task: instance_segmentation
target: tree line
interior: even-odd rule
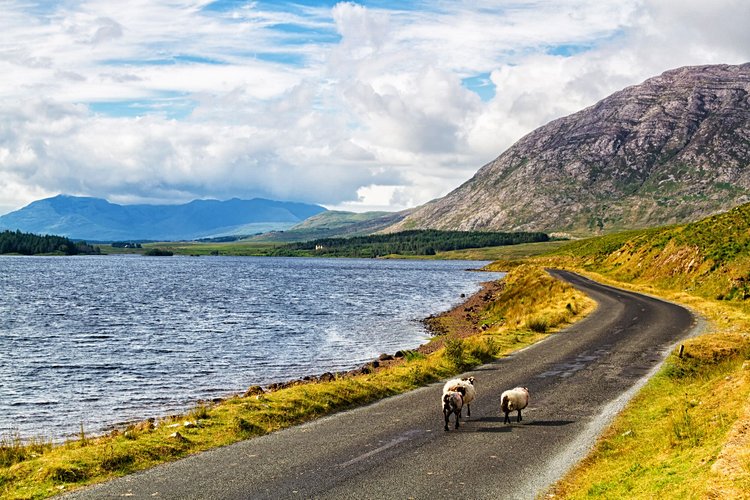
[[[285,244],[275,249],[272,254],[285,256],[308,255],[358,257],[375,257],[393,254],[408,255],[434,255],[438,252],[456,250],[549,241],[549,234],[538,232],[483,232],[463,231],[411,230],[395,233],[353,237],[349,238],[326,238],[303,242]]]
[[[76,242],[65,237],[50,235],[39,235],[6,230],[0,233],[0,254],[20,254],[25,255],[48,254],[62,254],[67,255],[90,254],[100,254],[100,248],[92,246],[82,241]]]

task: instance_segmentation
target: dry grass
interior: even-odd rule
[[[493,297],[474,319],[480,317],[494,324],[481,334],[464,337],[454,335],[450,329],[440,339],[452,348],[440,347],[431,354],[409,353],[401,361],[386,368],[356,375],[343,375],[326,382],[300,384],[271,392],[250,393],[230,398],[218,404],[200,404],[183,416],[143,422],[101,437],[82,437],[60,445],[21,443],[19,439],[0,442],[0,498],[43,498],[84,485],[103,481],[195,453],[261,435],[416,388],[454,375],[466,369],[491,360],[538,340],[562,325],[561,320],[572,321],[583,316],[587,299],[570,287],[561,285],[539,269],[529,266],[513,270],[499,295]],[[531,318],[554,317],[546,334],[533,332],[528,328]],[[519,301],[516,305],[505,301]]]
[[[674,285],[665,289],[665,280],[658,280],[659,286],[645,279],[637,279],[638,285],[613,279],[608,275],[579,270],[598,281],[662,297],[688,306],[708,321],[710,331],[685,342],[685,354],[680,358],[673,354],[658,375],[648,383],[599,440],[591,454],[576,467],[548,493],[551,498],[750,498],[750,370],[750,317],[745,303],[703,297]],[[575,269],[570,260],[566,266]]]

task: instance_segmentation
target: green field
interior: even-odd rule
[[[111,254],[124,253],[141,254],[149,248],[158,248],[171,251],[176,255],[214,256],[218,255],[229,256],[272,256],[281,254],[278,249],[284,247],[285,243],[275,242],[232,241],[234,242],[166,242],[144,243],[142,249],[134,249],[114,248],[110,245],[100,245],[103,254]],[[564,246],[568,241],[545,241],[547,242],[529,243],[445,251],[436,251],[434,255],[415,255],[394,253],[381,256],[387,258],[412,258],[446,260],[507,260],[535,256]],[[318,257],[323,256],[330,257],[334,255],[316,253],[314,249],[295,251],[296,256]]]

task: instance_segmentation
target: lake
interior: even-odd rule
[[[124,255],[79,257],[0,257],[0,436],[63,438],[77,434],[82,424],[87,435],[101,433],[115,425],[187,411],[200,401],[242,392],[251,386],[354,368],[382,354],[417,347],[430,338],[420,320],[454,306],[479,289],[481,282],[499,278],[501,274],[470,272],[486,263],[474,261],[447,261],[225,257],[174,257],[162,258]]]

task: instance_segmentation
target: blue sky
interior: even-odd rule
[[[750,17],[750,4],[729,0],[708,3],[695,0],[562,0],[556,3],[533,0],[447,0],[403,2],[140,0],[128,2],[3,0],[0,21],[0,214],[16,209],[34,200],[60,193],[101,197],[117,203],[176,203],[198,198],[261,197],[319,203],[328,207],[352,210],[398,210],[418,205],[453,190],[520,137],[548,121],[583,108],[613,92],[677,66],[748,61],[750,38],[744,22]]]

